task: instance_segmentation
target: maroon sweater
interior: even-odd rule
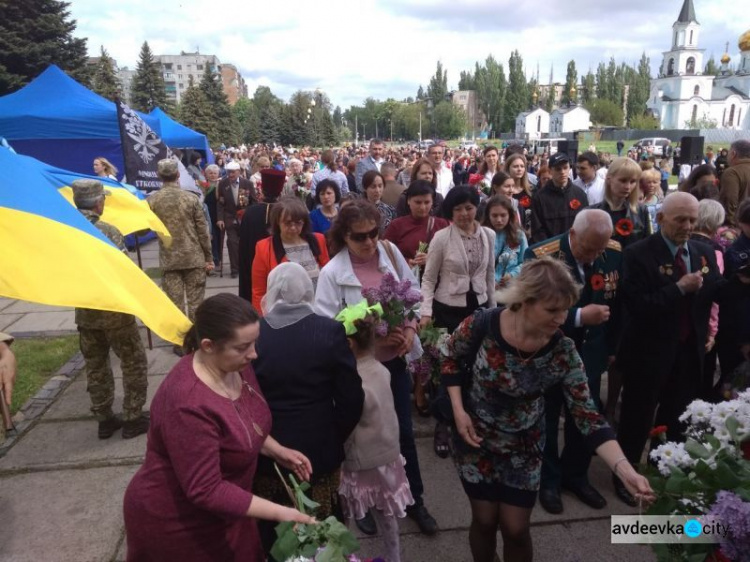
[[[151,422],[144,464],[131,481],[124,498],[124,511],[129,561],[165,560],[196,561],[213,560],[234,561],[263,560],[255,519],[245,517],[252,498],[251,488],[261,447],[271,428],[270,410],[261,394],[251,366],[241,372],[246,384],[240,397],[234,402],[215,393],[197,377],[192,367],[193,354],[179,361],[158,389],[151,405]]]
[[[429,242],[437,231],[449,226],[449,222],[445,219],[437,217],[430,217],[421,219],[415,219],[410,215],[397,218],[392,221],[386,230],[384,238],[390,241],[396,245],[407,260],[414,259],[420,242]],[[435,220],[431,231],[428,236],[427,230],[429,218]]]

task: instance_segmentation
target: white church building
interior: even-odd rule
[[[734,73],[729,66],[731,59],[726,52],[722,58],[719,76],[704,75],[704,49],[698,48],[700,25],[696,18],[693,0],[685,0],[678,18],[673,25],[671,50],[665,52],[658,77],[651,80],[650,98],[647,104],[648,109],[660,119],[662,129],[680,129],[689,128],[697,121],[714,120],[719,128],[727,129],[750,130],[750,31],[743,34],[738,41],[742,57]]]

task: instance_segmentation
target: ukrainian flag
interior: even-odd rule
[[[102,220],[116,227],[124,235],[145,230],[152,230],[157,233],[162,241],[168,248],[171,244],[172,238],[166,227],[150,208],[143,194],[134,187],[108,178],[79,174],[52,166],[28,156],[17,156],[24,159],[29,166],[36,167],[44,180],[53,187],[59,190],[68,201],[74,206],[71,184],[75,179],[99,179],[111,193],[107,198]]]
[[[89,308],[133,314],[162,338],[181,345],[184,333],[190,328],[191,323],[150,278],[124,253],[114,245],[76,209],[66,202],[57,189],[51,188],[49,180],[29,158],[16,155],[8,150],[0,149],[0,237],[0,296],[52,305]]]

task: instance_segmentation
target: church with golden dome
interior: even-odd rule
[[[734,71],[730,68],[731,57],[726,52],[722,57],[718,76],[704,74],[703,49],[698,48],[700,25],[696,18],[693,0],[684,0],[681,10],[673,26],[671,50],[665,52],[657,78],[651,80],[650,97],[646,107],[660,120],[662,129],[686,129],[706,121],[714,121],[719,129],[750,130],[750,30],[739,37],[740,60]]]

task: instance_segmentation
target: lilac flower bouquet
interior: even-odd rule
[[[444,355],[442,350],[449,337],[446,328],[438,328],[431,322],[420,330],[419,336],[424,352],[422,356],[409,363],[409,369],[415,378],[421,385],[425,386],[430,382],[435,384],[439,384],[440,376],[441,362]]]
[[[405,322],[417,318],[417,306],[421,301],[422,297],[418,289],[414,288],[408,278],[398,282],[391,273],[386,273],[382,279],[380,287],[361,290],[362,294],[370,306],[380,302],[383,309],[383,314],[376,330],[377,335],[386,336],[392,329],[402,327]]]
[[[736,494],[728,491],[720,491],[717,495],[717,500],[708,514],[716,518],[728,527],[729,531],[728,536],[721,539],[721,550],[724,555],[731,560],[739,560],[748,559],[742,557],[750,557],[750,502],[744,500]]]

